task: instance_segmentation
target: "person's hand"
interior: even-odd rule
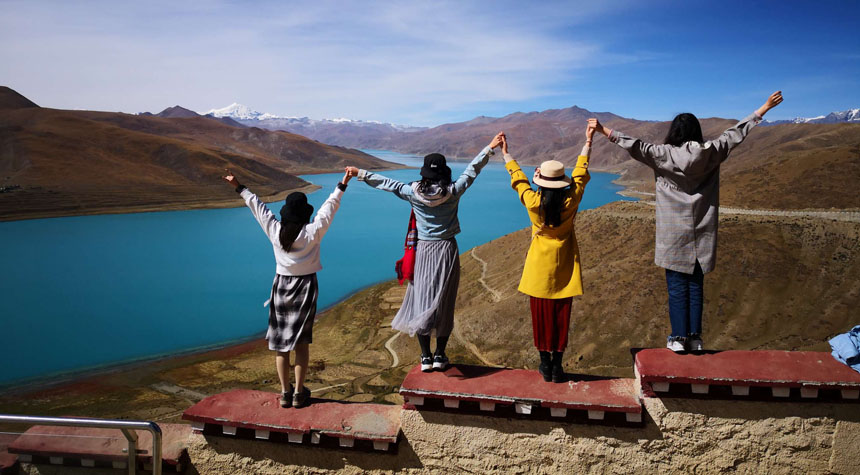
[[[499,132],[492,140],[489,145],[490,148],[493,149],[501,145],[502,141],[502,137],[504,136],[504,132]]]
[[[594,118],[588,119],[588,124],[586,133],[588,136],[588,128],[593,129],[592,136],[594,132],[600,133],[608,137],[610,132],[610,131],[601,124],[598,119]]]
[[[593,140],[593,136],[596,130],[597,119],[593,119],[589,119],[588,124],[586,130],[586,136],[587,142],[591,142]]]
[[[352,177],[352,176],[349,169],[351,167],[345,167],[344,170],[345,171],[344,176],[341,181],[342,184],[346,185]]]
[[[502,135],[501,141],[502,139],[502,145],[501,143],[503,154],[507,155],[508,153],[508,146],[506,138],[506,136]]]
[[[221,178],[234,187],[234,189],[238,189],[241,185],[238,181],[234,174],[229,170],[225,169],[227,175]]]
[[[350,178],[353,177],[357,177],[359,173],[359,169],[356,167],[352,166],[348,166],[346,167],[345,168],[345,174],[349,176]]]
[[[763,117],[766,112],[780,104],[783,100],[782,91],[776,91],[768,97],[766,101],[760,108],[756,110],[756,114]]]

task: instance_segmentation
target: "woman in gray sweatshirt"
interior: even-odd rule
[[[392,328],[413,335],[417,335],[422,354],[421,359],[421,371],[445,370],[449,364],[445,349],[454,324],[454,310],[460,275],[459,254],[455,237],[460,231],[457,213],[460,198],[474,181],[493,153],[493,149],[501,145],[501,131],[469,164],[457,180],[452,182],[451,171],[443,155],[436,153],[426,155],[421,172],[422,180],[410,183],[403,183],[366,170],[350,167],[346,168],[349,173],[374,188],[392,193],[397,197],[410,203],[415,214],[418,239],[416,250],[414,280],[408,284],[403,303],[392,322]],[[430,337],[435,330],[436,346],[435,353],[430,350]]]

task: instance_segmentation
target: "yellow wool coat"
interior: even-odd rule
[[[557,227],[544,226],[540,214],[540,193],[532,190],[530,182],[515,160],[511,160],[506,163],[506,167],[511,176],[511,185],[528,211],[532,226],[532,238],[518,290],[523,293],[535,297],[550,299],[560,299],[583,294],[582,287],[580,257],[574,230],[574,220],[586,185],[590,178],[588,171],[588,154],[578,156],[578,161],[572,173],[572,183],[562,211],[562,224]]]

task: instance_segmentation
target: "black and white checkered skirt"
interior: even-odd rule
[[[287,276],[276,274],[273,282],[269,306],[269,324],[266,336],[270,350],[283,352],[292,351],[297,344],[312,343],[312,334],[317,305],[318,291],[317,275],[313,274],[301,276]]]

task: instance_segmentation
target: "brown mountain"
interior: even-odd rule
[[[722,203],[731,206],[774,208],[860,208],[860,193],[855,192],[860,185],[860,124],[787,124],[756,128],[723,165]],[[607,112],[597,113],[575,107],[525,113],[518,112],[499,118],[481,116],[466,122],[445,124],[428,129],[410,132],[392,131],[384,135],[336,134],[336,128],[329,127],[322,139],[309,130],[309,136],[322,140],[333,140],[345,145],[359,143],[362,147],[387,149],[416,154],[439,152],[451,157],[471,158],[501,129],[508,135],[512,153],[522,164],[535,165],[549,158],[572,165],[584,143],[585,124],[589,117],[598,117],[606,126],[653,143],[662,143],[670,122],[641,121],[622,117]],[[621,183],[653,193],[653,171],[632,160],[626,152],[601,137],[596,137],[591,162],[592,170],[622,173]],[[737,121],[718,118],[701,119],[705,140],[715,138]]]
[[[235,194],[219,180],[225,168],[230,168],[246,183],[263,196],[283,195],[287,191],[306,187],[310,184],[294,175],[338,171],[348,164],[369,168],[390,168],[398,166],[355,150],[325,145],[307,138],[285,132],[233,127],[207,117],[168,118],[105,112],[60,110],[38,107],[7,87],[0,91],[0,214],[2,220],[75,214],[140,210],[227,206],[236,204]]]

